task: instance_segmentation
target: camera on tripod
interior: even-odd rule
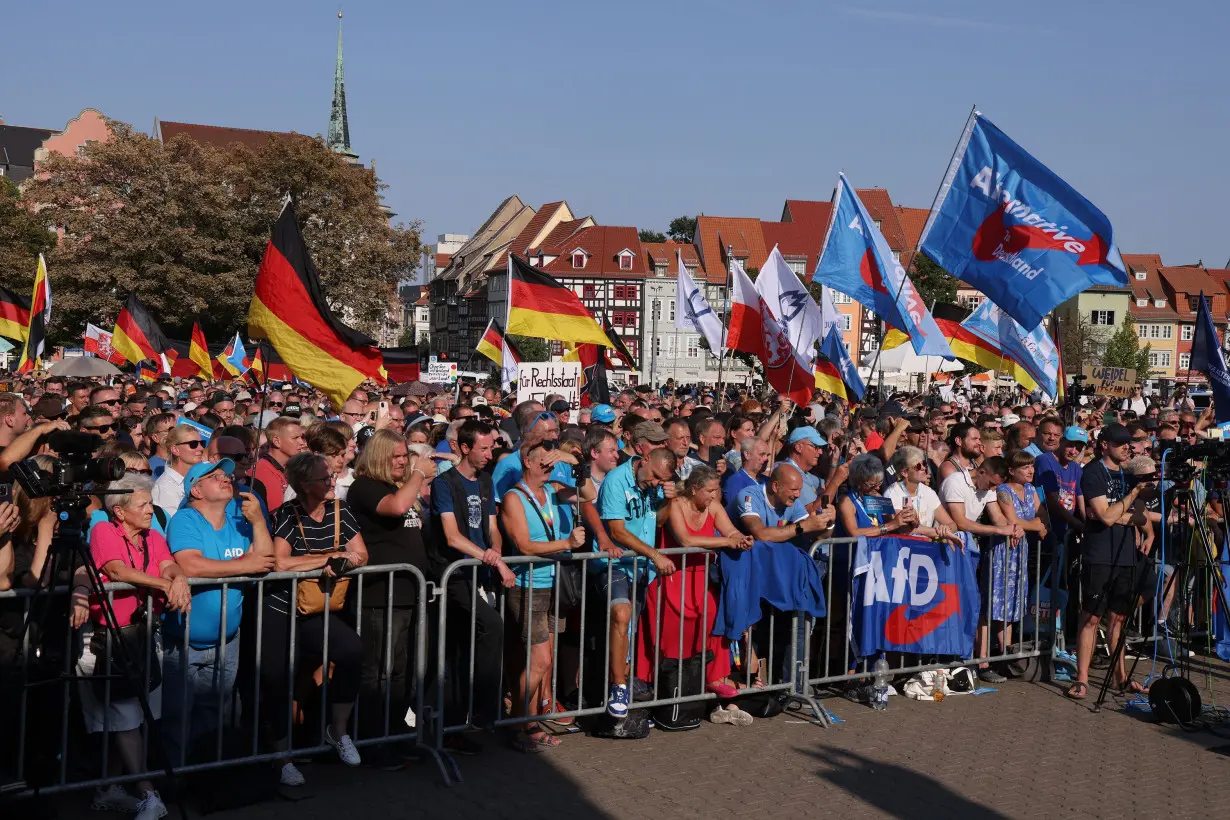
[[[119,457],[93,457],[102,442],[100,435],[71,431],[56,431],[48,436],[47,443],[58,456],[54,473],[44,473],[31,458],[11,465],[14,478],[30,498],[60,497],[82,495],[88,482],[111,482],[124,476],[125,466]]]
[[[1230,441],[1222,438],[1205,438],[1192,443],[1177,440],[1166,443],[1163,447],[1165,458],[1165,477],[1179,484],[1189,482],[1197,471],[1197,462],[1204,462],[1204,468],[1211,481],[1219,481],[1230,480]]]
[[[1097,387],[1092,384],[1083,384],[1087,377],[1082,374],[1075,374],[1071,376],[1071,384],[1066,388],[1065,395],[1065,404],[1079,404],[1080,397],[1091,397],[1097,395]]]

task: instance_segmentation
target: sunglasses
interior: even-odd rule
[[[266,402],[266,407],[277,409],[281,409],[285,406],[283,402]]]
[[[112,424],[104,424],[106,425],[90,426],[83,426],[83,429],[90,432],[99,433],[105,433],[116,429],[116,425]]]
[[[185,446],[191,449],[196,449],[201,448],[205,445],[199,438],[195,440],[188,440],[180,443],[178,446]]]
[[[117,406],[121,403],[119,399],[95,402],[96,405],[103,406]]]
[[[128,473],[146,475],[152,475],[152,470],[147,468],[126,468],[125,472]]]

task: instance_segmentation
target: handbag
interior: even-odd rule
[[[154,621],[153,634],[145,621],[149,598],[148,592],[143,592],[137,609],[133,614],[131,623],[118,628],[116,635],[119,646],[112,644],[112,660],[109,674],[107,659],[107,629],[97,626],[90,635],[90,649],[95,661],[91,683],[96,696],[101,702],[106,696],[106,684],[110,683],[110,696],[112,701],[135,698],[141,693],[131,680],[144,681],[148,673],[148,693],[158,688],[162,681],[162,672],[153,635],[157,630],[158,621]],[[148,572],[149,554],[147,541],[142,537],[142,572]],[[133,665],[128,671],[122,668],[120,659],[126,659]],[[135,559],[131,568],[137,569]]]
[[[581,604],[583,579],[582,568],[579,563],[571,562],[561,562],[557,560],[556,564],[557,592],[559,607],[561,611],[570,610]],[[550,540],[557,540],[557,535],[553,526],[548,523],[535,499],[519,485],[512,488],[531,501],[531,505],[539,517]]]
[[[296,608],[299,614],[308,615],[338,611],[344,606],[350,579],[325,576],[317,579],[308,579],[299,582],[296,589]],[[334,499],[334,517],[333,552],[339,551],[340,543],[340,500]],[[305,548],[308,543],[296,503],[291,505]]]

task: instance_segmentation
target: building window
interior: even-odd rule
[[[625,286],[625,298],[632,300],[638,299],[639,290],[639,286],[630,284]]]
[[[555,356],[563,356],[563,346],[561,342],[557,341],[550,341],[550,355]]]
[[[1136,280],[1142,281],[1146,280],[1147,276],[1147,272],[1143,270],[1135,270],[1135,276]]]
[[[698,358],[700,353],[699,344],[699,337],[690,336],[687,341],[687,358]]]
[[[1141,325],[1137,325],[1138,337],[1142,339],[1147,338],[1147,334],[1151,326],[1142,324]]]
[[[592,299],[596,298],[596,286],[593,284],[585,284],[583,287],[583,298],[588,299]]]
[[[632,270],[632,264],[633,258],[631,253],[622,253],[619,258],[619,268],[622,270]]]
[[[833,304],[840,305],[850,304],[852,301],[851,297],[846,294],[837,292],[830,289],[832,297]]]
[[[1189,310],[1194,313],[1198,312],[1199,308],[1199,296],[1188,296]]]
[[[613,298],[618,299],[624,299],[624,286],[617,284],[613,286]]]
[[[977,294],[973,295],[964,295],[959,297],[958,302],[965,307],[972,310],[977,308],[981,303],[984,298],[980,295]]]
[[[613,312],[611,315],[611,319],[612,325],[618,327],[623,325],[623,312]]]
[[[1185,324],[1181,326],[1181,330],[1180,341],[1191,341],[1194,337],[1194,325]]]
[[[584,252],[578,251],[573,253],[572,258],[572,265],[573,269],[583,269],[585,266],[585,262],[586,258]]]
[[[1170,340],[1172,337],[1173,326],[1168,324],[1161,326],[1162,334],[1160,338]]]
[[[1115,323],[1115,311],[1101,310],[1093,310],[1091,313],[1091,324],[1096,325],[1113,326]]]
[[[1151,367],[1160,368],[1169,368],[1171,363],[1171,353],[1168,351],[1151,351],[1149,357],[1149,363]]]
[[[1140,298],[1136,300],[1136,305],[1139,307],[1148,307],[1148,298]]]
[[[669,316],[668,321],[674,322],[676,317],[675,316],[675,300],[671,299],[669,303]]]
[[[843,331],[848,332],[852,330],[853,318],[851,314],[843,314]]]
[[[1164,308],[1166,305],[1166,301],[1163,297],[1163,299],[1154,299],[1154,307],[1159,308]]]
[[[787,264],[790,270],[799,277],[803,277],[805,275],[806,261],[788,261]]]
[[[623,316],[624,326],[630,328],[635,328],[637,324],[638,314],[634,311],[627,311],[622,314]]]
[[[1191,353],[1181,353],[1179,356],[1179,370],[1187,371],[1190,367]]]

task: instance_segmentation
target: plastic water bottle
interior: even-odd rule
[[[890,667],[885,657],[882,653],[877,659],[873,667],[874,675],[871,696],[871,707],[876,710],[886,710],[888,701],[889,675]]]

